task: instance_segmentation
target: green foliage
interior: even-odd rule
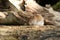
[[[54,5],[52,7],[56,10],[60,9],[60,1],[58,2]]]

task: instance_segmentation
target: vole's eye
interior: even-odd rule
[[[26,1],[24,4],[25,5],[27,5]]]

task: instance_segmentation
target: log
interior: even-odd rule
[[[60,38],[60,26],[59,28],[51,25],[46,25],[48,26],[40,26],[39,28],[35,28],[39,26],[0,26],[0,40],[54,40],[52,39],[57,40],[59,40]],[[33,35],[33,36],[32,37],[32,35]]]

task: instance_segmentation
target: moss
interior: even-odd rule
[[[10,37],[8,38],[3,39],[6,40],[18,40],[12,37]]]
[[[11,36],[2,36],[1,35],[0,40],[17,40],[17,39]]]
[[[58,2],[54,5],[52,7],[56,10],[60,9],[60,1]]]

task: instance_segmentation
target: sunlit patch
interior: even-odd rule
[[[39,25],[37,26],[43,26],[44,24],[44,18],[40,15],[39,14],[37,15],[38,14],[34,15],[35,16],[31,17],[29,24],[30,22],[30,25],[37,25],[35,26]]]
[[[22,0],[9,0],[19,11],[20,9],[20,8],[19,4],[22,3]]]
[[[6,18],[6,15],[2,12],[0,12],[0,19]]]

